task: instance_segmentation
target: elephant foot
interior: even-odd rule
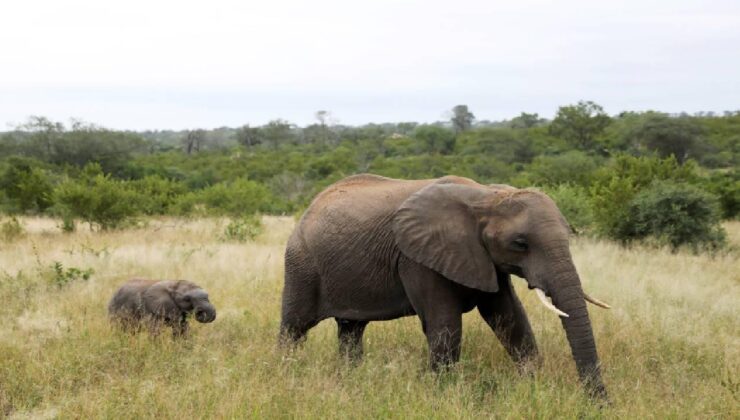
[[[353,363],[357,363],[362,359],[363,353],[363,348],[362,339],[365,328],[368,323],[367,321],[358,321],[336,318],[338,329],[339,353],[340,357]]]

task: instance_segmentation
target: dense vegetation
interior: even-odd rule
[[[69,126],[40,117],[31,117],[28,122],[0,136],[0,211],[11,214],[47,214],[62,218],[66,230],[73,230],[78,220],[97,228],[108,229],[125,225],[143,215],[217,215],[238,218],[257,213],[280,214],[300,212],[316,192],[332,182],[353,173],[369,172],[397,178],[429,178],[452,174],[470,177],[482,183],[507,183],[521,187],[536,186],[552,194],[576,231],[599,235],[625,242],[646,238],[671,246],[716,247],[724,242],[719,220],[737,218],[740,205],[740,113],[684,115],[626,112],[610,117],[593,101],[560,107],[552,122],[526,112],[511,120],[498,122],[478,121],[466,105],[455,106],[450,121],[424,125],[411,122],[350,127],[333,124],[329,112],[317,112],[317,123],[301,128],[279,119],[262,126],[184,131],[118,132],[74,120]],[[658,223],[653,216],[671,209],[671,218]]]
[[[701,255],[635,246],[628,249],[607,241],[576,238],[571,249],[585,289],[612,304],[613,310],[590,309],[604,379],[613,405],[600,409],[583,394],[560,320],[543,307],[521,279],[513,282],[530,320],[544,362],[534,375],[519,375],[508,354],[476,310],[464,315],[461,362],[444,375],[434,375],[429,369],[427,344],[417,317],[370,323],[364,337],[365,359],[354,366],[337,357],[336,322],[328,319],[310,331],[306,343],[290,353],[277,350],[285,242],[296,222],[292,217],[264,216],[264,232],[249,242],[222,241],[223,218],[161,218],[144,227],[91,232],[83,226],[73,233],[62,233],[49,218],[21,217],[5,234],[16,238],[0,242],[0,414],[0,418],[19,419],[180,419],[184,418],[431,419],[737,419],[740,408],[738,397],[738,260],[735,254]],[[146,333],[132,337],[111,328],[105,314],[107,301],[124,280],[132,276],[191,279],[206,288],[219,313],[214,324],[191,323],[191,336],[187,341],[171,340],[168,333],[152,340]],[[740,222],[726,222],[729,241],[740,242]]]

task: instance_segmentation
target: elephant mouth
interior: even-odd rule
[[[526,280],[523,270],[521,267],[515,265],[504,263],[502,263],[497,266],[501,269],[501,270],[509,274],[515,275],[521,278]],[[530,286],[528,287],[531,289],[534,287]]]

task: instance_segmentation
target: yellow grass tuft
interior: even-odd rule
[[[573,253],[587,292],[612,304],[613,310],[590,309],[612,406],[601,410],[583,397],[560,323],[527,290],[522,280],[514,283],[529,314],[545,363],[533,377],[520,377],[503,349],[475,312],[465,315],[462,363],[444,375],[432,375],[426,367],[427,349],[417,318],[371,323],[365,337],[366,360],[354,368],[337,359],[335,324],[327,320],[311,331],[305,345],[291,352],[278,351],[275,346],[280,313],[284,244],[295,223],[291,217],[266,217],[264,233],[252,243],[230,243],[219,240],[227,220],[152,219],[142,228],[108,232],[91,232],[83,227],[73,234],[63,234],[52,219],[22,218],[26,234],[0,247],[0,417],[23,418],[232,418],[257,417],[360,418],[469,418],[478,417],[515,418],[590,417],[641,418],[739,418],[740,369],[740,267],[737,251],[713,257],[646,248],[625,249],[611,243],[584,239],[574,240]],[[192,336],[186,341],[172,341],[169,337],[129,336],[109,328],[106,312],[107,301],[120,283],[133,276],[191,280],[207,288],[219,314],[214,324],[192,324]],[[89,281],[78,277],[63,285],[55,282],[55,262],[65,269],[95,270]],[[732,242],[740,244],[740,222],[726,224]]]

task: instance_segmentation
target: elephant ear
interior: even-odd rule
[[[481,240],[478,223],[473,211],[491,198],[492,192],[476,187],[451,183],[435,183],[423,188],[404,201],[394,214],[393,227],[395,238],[401,252],[416,262],[430,268],[455,282],[468,287],[488,292],[498,292],[498,283],[493,262]]]
[[[177,286],[177,282],[171,281],[161,281],[149,287],[143,294],[143,302],[148,312],[172,320],[179,318],[181,310],[176,303],[174,295]]]

